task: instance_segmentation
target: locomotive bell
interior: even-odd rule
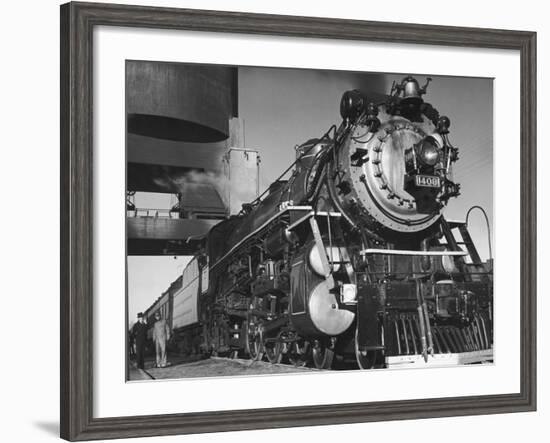
[[[422,95],[426,94],[427,87],[432,78],[428,77],[425,85],[421,87],[416,79],[412,76],[408,76],[403,79],[399,85],[394,82],[392,89],[392,94],[395,98],[400,96],[400,107],[404,110],[416,108],[423,103]]]
[[[412,77],[408,77],[405,81],[403,87],[403,96],[402,101],[406,103],[417,104],[423,101],[421,97],[420,86],[416,79]]]

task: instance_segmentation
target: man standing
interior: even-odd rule
[[[128,333],[129,341],[129,355],[131,360],[134,360],[136,356],[135,353],[135,341],[134,336],[132,332],[132,330],[131,329]]]
[[[157,311],[155,315],[156,322],[153,327],[153,339],[155,343],[156,355],[156,367],[165,368],[167,363],[166,356],[166,342],[170,337],[170,332],[169,327],[165,319],[162,319],[160,312]]]
[[[136,364],[139,369],[144,369],[144,360],[145,346],[147,335],[147,326],[144,322],[143,315],[141,312],[137,314],[137,323],[135,323],[132,329],[132,334],[135,342],[136,352]]]

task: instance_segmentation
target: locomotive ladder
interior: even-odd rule
[[[449,236],[446,236],[448,246],[454,250],[460,250],[463,245],[468,253],[466,255],[470,257],[471,263],[463,261],[463,265],[468,271],[471,278],[476,279],[481,277],[491,271],[492,265],[492,259],[484,263],[481,259],[467,227],[467,222],[446,220],[442,218],[442,222],[444,229],[448,232]],[[458,242],[454,230],[457,229],[462,240]]]

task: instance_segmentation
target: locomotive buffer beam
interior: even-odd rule
[[[429,358],[428,362],[425,362],[422,355],[405,355],[387,356],[385,360],[387,367],[391,369],[404,369],[416,367],[441,367],[462,365],[469,364],[481,364],[493,362],[493,349],[484,349],[484,350],[464,352],[454,353],[443,353],[435,354]]]

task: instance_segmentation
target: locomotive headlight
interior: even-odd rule
[[[439,160],[440,156],[440,152],[439,145],[436,139],[428,135],[421,143],[419,151],[419,155],[421,160],[425,165],[430,166],[434,166]]]

